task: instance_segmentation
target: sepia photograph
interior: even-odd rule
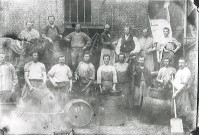
[[[198,135],[199,120],[198,113],[198,50],[199,2],[195,0],[0,0],[0,135],[157,135]]]

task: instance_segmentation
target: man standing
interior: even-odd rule
[[[20,38],[27,41],[31,41],[39,38],[40,36],[39,32],[33,28],[33,22],[29,21],[26,23],[26,29],[21,31],[20,36]]]
[[[172,97],[176,99],[176,105],[177,109],[178,117],[185,117],[187,122],[193,123],[193,118],[190,117],[191,113],[191,99],[189,93],[189,89],[188,87],[190,86],[191,74],[190,70],[187,68],[185,64],[186,64],[184,59],[182,58],[180,59],[179,60],[179,70],[177,72],[173,81],[173,85],[175,89],[175,90]]]
[[[73,32],[68,35],[64,38],[65,40],[71,42],[71,53],[72,65],[73,71],[75,70],[80,61],[82,61],[84,51],[91,45],[91,40],[89,36],[83,32],[81,32],[81,25],[79,24],[77,24],[75,28],[75,32]]]
[[[92,86],[94,82],[95,78],[95,69],[94,65],[90,62],[90,55],[92,55],[88,52],[87,51],[84,55],[84,61],[79,63],[79,64],[76,70],[75,75],[75,79],[78,80],[79,78],[79,87],[82,89],[79,89],[82,96],[83,95],[88,97],[92,91],[90,90],[92,90]]]
[[[124,29],[124,33],[119,40],[118,43],[116,50],[116,51],[117,54],[124,53],[126,56],[125,55],[126,59],[125,61],[127,62],[129,60],[130,54],[134,54],[139,52],[140,50],[140,46],[137,38],[130,33],[130,28],[126,26]]]
[[[6,54],[2,53],[0,53],[0,89],[1,97],[0,95],[1,101],[2,102],[7,102],[9,99],[13,91],[14,92],[15,90],[15,86],[17,85],[18,81],[15,69],[13,65],[6,62],[5,58],[6,56]]]
[[[59,60],[59,64],[54,65],[50,70],[48,73],[48,76],[50,80],[53,85],[54,86],[53,91],[59,102],[61,99],[61,104],[64,104],[65,106],[65,101],[69,100],[68,99],[68,95],[67,92],[72,92],[72,74],[70,68],[66,65],[65,64],[65,58],[64,56],[60,56],[58,62]]]
[[[169,95],[172,93],[172,87],[169,86],[169,83],[172,78],[171,79],[172,75],[174,75],[176,73],[176,69],[170,66],[169,62],[170,62],[169,58],[165,58],[164,61],[164,67],[159,70],[158,75],[156,79],[156,80],[159,84],[160,87],[161,85],[160,89],[164,89],[167,90]]]
[[[61,53],[63,52],[61,48],[60,47],[59,41],[62,37],[61,32],[57,25],[54,24],[55,20],[55,17],[53,16],[48,16],[49,25],[44,28],[42,36],[42,37],[46,38],[47,36],[49,39],[53,44],[47,44],[46,48],[45,49],[45,53],[46,59],[44,60],[48,62],[46,62],[47,68],[48,69],[53,66],[51,65],[57,64],[58,55],[59,56],[64,54]],[[51,59],[48,58],[50,57],[53,56],[52,59]],[[52,60],[54,61],[52,62],[51,60]]]
[[[131,97],[130,96],[130,79],[129,72],[130,74],[129,69],[129,64],[125,62],[125,54],[119,54],[119,58],[117,59],[120,61],[113,66],[116,68],[117,74],[117,78],[118,82],[116,87],[119,92],[121,89],[122,93],[121,93],[124,99],[124,105],[126,108],[126,109],[130,107],[130,102],[129,102]]]
[[[151,74],[148,70],[144,65],[144,57],[140,57],[138,63],[139,61],[139,66],[136,67],[135,84],[134,101],[134,105],[138,107],[141,107],[143,100],[143,98],[147,97],[149,95],[149,91],[151,84]]]
[[[157,51],[158,62],[160,63],[160,67],[163,67],[163,61],[165,57],[168,57],[171,61],[171,66],[174,66],[174,54],[178,51],[176,50],[180,49],[181,45],[175,38],[169,37],[170,29],[166,27],[163,30],[164,37],[160,40],[160,43],[159,41],[157,45],[157,49],[158,53]]]
[[[110,55],[106,54],[103,56],[104,64],[105,65],[103,65],[98,68],[97,75],[97,84],[99,84],[99,86],[101,94],[110,94],[110,91],[116,91],[117,75],[115,67],[109,64],[110,60]]]
[[[100,59],[100,65],[101,67],[104,63],[104,61],[103,57],[106,53],[107,54],[110,56],[110,61],[109,59],[110,63],[109,64],[113,65],[115,62],[115,50],[114,52],[115,47],[114,46],[115,42],[112,43],[111,38],[110,32],[109,31],[110,27],[107,23],[104,27],[104,31],[101,35],[101,41],[102,47]]]
[[[32,61],[25,64],[24,68],[25,76],[25,82],[26,82],[22,92],[22,97],[25,97],[29,95],[32,90],[42,89],[46,87],[46,72],[45,65],[42,63],[38,62],[38,59],[39,57],[37,52],[34,52],[32,55]]]
[[[154,64],[153,57],[153,53],[156,49],[153,45],[153,40],[152,38],[148,36],[148,29],[143,29],[142,34],[143,36],[139,39],[140,47],[140,52],[143,57],[144,55],[145,61],[145,66],[150,72],[154,71]]]

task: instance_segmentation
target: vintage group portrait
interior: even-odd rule
[[[198,94],[198,8],[194,0],[0,0],[0,135],[157,135],[168,135],[172,134],[189,135],[195,135],[198,125],[198,106],[197,102]]]

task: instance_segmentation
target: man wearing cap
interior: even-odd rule
[[[106,53],[107,54],[110,56],[110,60],[109,64],[113,65],[115,62],[115,50],[114,52],[115,47],[114,46],[115,42],[112,43],[111,39],[110,30],[109,32],[110,27],[107,23],[104,27],[104,31],[101,35],[101,41],[102,47],[100,61],[100,66],[104,64],[103,57]]]
[[[73,71],[75,70],[80,61],[82,61],[84,51],[91,45],[91,40],[89,36],[83,32],[81,32],[81,26],[80,24],[76,24],[75,31],[76,32],[73,32],[68,35],[64,38],[66,41],[71,42],[71,53],[72,65]]]
[[[52,44],[45,44],[47,45],[45,49],[45,54],[46,52],[45,56],[46,56],[45,60],[45,64],[47,67],[47,69],[51,69],[49,68],[51,67],[55,64],[57,64],[57,62],[58,56],[63,55],[63,52],[60,46],[59,41],[62,38],[61,31],[58,27],[54,22],[55,22],[55,17],[53,16],[48,16],[49,25],[46,26],[43,31],[42,37],[46,38],[46,37],[50,40]],[[51,60],[49,57],[53,56]],[[53,63],[52,61],[53,59]]]
[[[5,58],[6,56],[6,54],[2,53],[0,53],[0,89],[1,97],[0,95],[1,102],[6,102],[8,101],[10,96],[11,96],[11,93],[15,91],[15,86],[17,85],[18,81],[15,69],[13,65],[9,63],[7,63]]]
[[[68,94],[66,93],[70,92],[68,93],[72,92],[72,74],[70,69],[65,63],[65,58],[64,56],[60,56],[58,59],[58,61],[59,63],[53,66],[48,73],[48,76],[50,80],[54,87],[53,89],[53,93],[54,93],[58,100],[58,101],[62,101],[61,102],[60,104],[65,105],[65,101],[66,103],[68,100]]]

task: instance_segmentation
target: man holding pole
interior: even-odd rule
[[[181,58],[179,60],[179,69],[176,74],[175,77],[176,78],[172,81],[174,88],[174,92],[172,98],[176,100],[177,113],[179,117],[182,117],[184,121],[183,120],[184,124],[193,123],[193,118],[190,118],[194,116],[190,116],[191,108],[191,100],[189,92],[190,92],[189,89],[191,77],[191,73],[189,69],[187,68],[185,63],[185,59]]]

